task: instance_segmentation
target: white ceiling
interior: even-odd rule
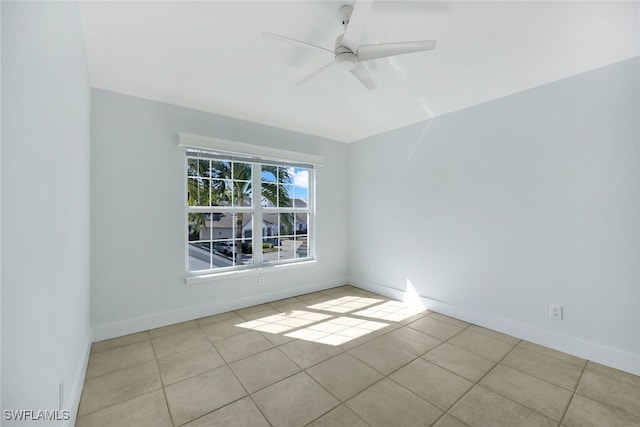
[[[293,86],[299,79],[333,60],[332,55],[263,37],[263,31],[281,34],[333,49],[335,37],[343,30],[336,17],[339,6],[350,2],[332,1],[136,2],[86,2],[81,5],[91,83],[95,87],[346,142],[350,142],[620,61],[640,54],[640,2],[485,2],[375,1],[362,44],[427,39],[438,39],[437,50],[366,62],[379,87],[369,92],[349,73],[334,68],[301,86]]]

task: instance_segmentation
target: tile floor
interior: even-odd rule
[[[400,303],[350,286],[321,291],[100,342],[93,345],[77,420],[77,426],[199,426],[358,426],[517,427],[526,426],[605,427],[640,426],[640,377],[635,376],[429,311],[420,311]]]

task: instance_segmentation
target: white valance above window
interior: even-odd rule
[[[232,158],[237,157],[237,161],[254,162],[264,163],[266,159],[276,162],[287,161],[306,166],[306,167],[321,166],[323,162],[323,157],[311,154],[268,147],[264,146],[226,140],[216,138],[184,133],[179,133],[179,146],[195,150],[202,150],[211,153],[215,153],[228,158]]]

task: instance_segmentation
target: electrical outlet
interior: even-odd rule
[[[561,305],[551,304],[549,306],[549,317],[556,320],[563,320],[563,308]]]
[[[59,384],[59,409],[62,410],[64,402],[64,380],[65,379],[61,378]]]
[[[259,279],[259,284],[260,286],[264,286],[265,282],[265,278],[264,276],[260,276]]]

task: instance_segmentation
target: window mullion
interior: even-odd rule
[[[314,170],[309,170],[308,191],[308,203],[307,207],[308,209],[307,216],[308,220],[307,227],[307,256],[315,259],[316,255],[316,228],[315,221],[316,213],[315,198],[316,196],[315,191],[316,175]]]
[[[261,164],[252,164],[252,194],[253,192],[252,202],[254,210],[252,229],[252,249],[254,265],[261,265],[263,261],[262,242],[262,195]]]

